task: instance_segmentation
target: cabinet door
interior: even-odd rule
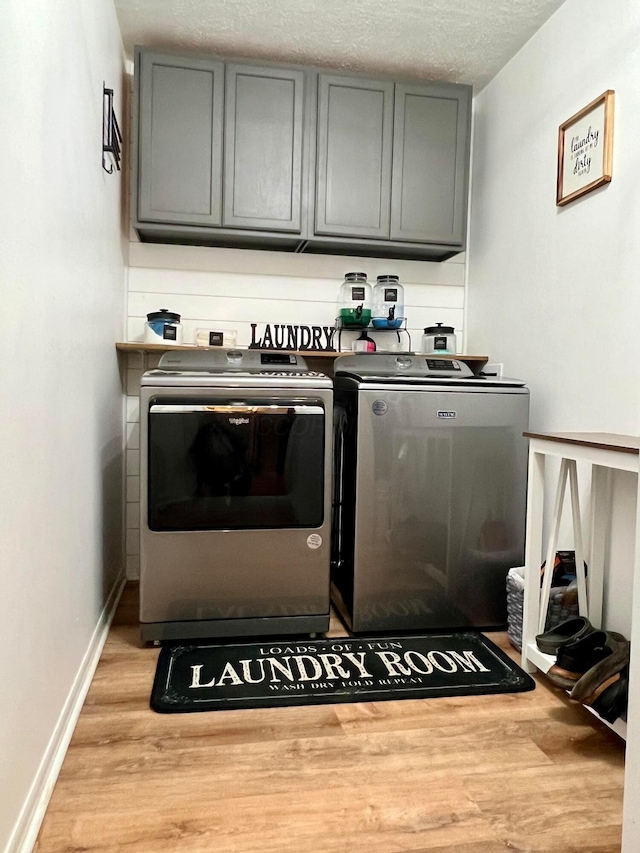
[[[228,227],[301,232],[301,202],[304,86],[304,72],[228,64],[226,75],[224,179],[224,203],[223,226]]]
[[[391,240],[460,244],[464,243],[467,201],[470,97],[469,88],[450,85],[414,85],[396,84],[395,100],[391,221]]]
[[[393,83],[320,75],[318,97],[318,138],[316,182],[316,210],[315,233],[320,234],[389,239],[392,140],[393,122]]]
[[[224,86],[224,65],[219,62],[143,52],[140,57],[138,212],[138,220],[171,223],[216,226],[221,224],[222,129]]]

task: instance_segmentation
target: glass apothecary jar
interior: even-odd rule
[[[457,352],[457,345],[456,338],[453,327],[438,323],[434,326],[426,327],[422,338],[422,352],[427,354],[431,353],[454,354]]]
[[[370,324],[372,307],[372,288],[367,279],[366,273],[356,272],[346,273],[340,292],[337,315],[339,325],[343,328],[365,328]]]
[[[170,311],[164,307],[159,310],[148,314],[144,329],[144,342],[152,344],[175,345],[181,345],[183,339],[182,332],[181,315]]]
[[[380,275],[377,279],[373,294],[373,307],[372,322],[375,329],[399,329],[402,325],[404,314],[404,290],[399,281],[399,277],[395,275]]]

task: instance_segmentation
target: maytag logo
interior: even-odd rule
[[[456,418],[458,412],[449,410],[437,410],[437,418],[447,419]]]
[[[249,424],[249,419],[247,418],[229,418],[229,423],[234,425],[238,425]]]

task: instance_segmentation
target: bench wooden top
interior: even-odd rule
[[[578,445],[588,447],[611,450],[638,455],[640,451],[640,436],[635,436],[610,433],[584,432],[527,432],[523,433],[525,437]]]

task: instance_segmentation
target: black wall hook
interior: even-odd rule
[[[120,172],[121,166],[121,150],[122,138],[115,113],[113,107],[113,89],[107,89],[103,82],[103,131],[102,164],[105,171],[109,174],[114,173],[114,167]],[[108,153],[112,155],[113,163],[108,166],[104,154]]]

